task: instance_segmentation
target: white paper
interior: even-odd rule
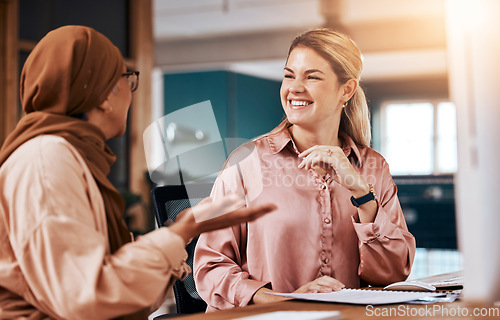
[[[343,289],[340,291],[325,293],[267,293],[271,294],[298,299],[305,300],[351,304],[370,305],[391,304],[407,302],[418,299],[432,297],[443,296],[446,294],[433,292],[420,292],[398,291],[365,290],[359,289]]]
[[[341,319],[341,313],[338,311],[275,311],[277,312],[272,312],[251,316],[236,319],[240,320],[328,320]]]

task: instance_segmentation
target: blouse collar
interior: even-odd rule
[[[283,126],[281,129],[277,130],[276,129],[267,135],[267,138],[272,154],[276,154],[280,152],[289,144],[290,144],[293,150],[298,154],[300,154],[295,144],[287,127]],[[352,156],[356,158],[360,168],[363,164],[362,159],[358,145],[352,140],[352,138],[343,132],[340,132],[340,137],[343,143],[343,148],[344,153],[347,157]]]

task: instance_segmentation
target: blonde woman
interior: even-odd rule
[[[326,29],[317,29],[300,34],[290,46],[280,93],[286,120],[271,132],[254,140],[244,148],[253,148],[253,152],[237,166],[227,166],[218,177],[212,192],[212,198],[217,199],[228,193],[235,193],[246,197],[246,204],[250,206],[273,201],[278,207],[277,212],[256,221],[202,235],[198,242],[195,257],[194,274],[200,296],[209,304],[208,310],[222,309],[282,299],[265,292],[328,292],[346,287],[355,288],[368,285],[380,286],[405,279],[409,275],[415,252],[415,238],[408,232],[388,165],[382,156],[369,147],[371,138],[368,106],[359,81],[362,68],[361,54],[356,45],[345,35]]]

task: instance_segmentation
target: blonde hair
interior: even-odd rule
[[[297,36],[293,41],[288,52],[288,57],[293,49],[299,46],[307,47],[312,49],[328,61],[338,78],[339,83],[343,84],[352,79],[358,81],[358,85],[354,94],[343,109],[341,116],[339,129],[351,137],[356,144],[369,147],[371,139],[371,134],[370,115],[363,89],[359,85],[360,76],[362,69],[361,53],[359,49],[349,37],[343,34],[330,29],[322,28],[307,31]],[[285,125],[290,125],[287,119]]]

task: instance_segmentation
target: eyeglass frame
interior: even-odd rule
[[[121,76],[124,76],[129,84],[131,91],[132,92],[136,91],[138,87],[139,83],[139,76],[140,72],[138,71],[129,71],[127,72],[122,74]],[[129,79],[132,75],[133,76],[135,75],[137,80],[133,86],[134,82],[130,82]]]

